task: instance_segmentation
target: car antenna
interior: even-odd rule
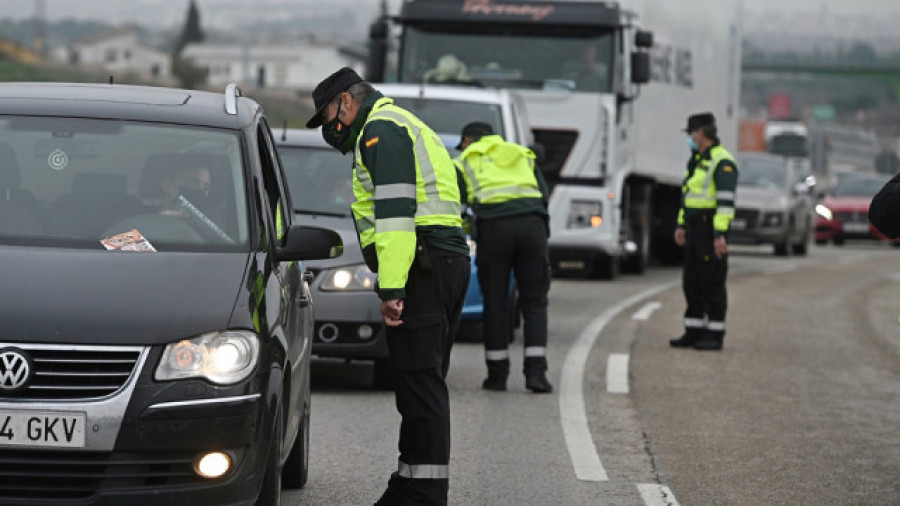
[[[283,121],[282,141],[286,141],[286,134],[288,122],[286,118]]]

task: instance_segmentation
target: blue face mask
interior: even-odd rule
[[[691,136],[687,136],[687,143],[689,147],[692,151],[696,151],[699,150],[699,147],[695,141]]]

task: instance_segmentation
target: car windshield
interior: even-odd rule
[[[397,105],[411,112],[443,137],[453,138],[452,145],[447,145],[448,149],[452,149],[458,142],[459,135],[465,125],[475,121],[491,124],[494,133],[507,138],[507,132],[504,132],[501,106],[498,104],[426,98],[392,97]]]
[[[786,185],[787,177],[787,168],[784,162],[779,159],[771,159],[743,158],[738,161],[739,170],[738,185],[744,186],[768,189],[775,189],[782,188]]]
[[[330,148],[326,148],[280,145],[278,149],[286,175],[296,213],[311,214],[323,214],[337,216],[350,216],[350,205],[354,199],[352,192],[352,169],[350,160],[338,151]]]
[[[52,117],[27,117],[1,116],[0,121],[0,244],[21,244],[57,247],[116,249],[114,236],[136,230],[144,241],[157,251],[232,251],[248,249],[248,213],[240,142],[237,133],[213,129],[126,121]]]
[[[541,33],[525,28],[517,31],[512,27],[494,32],[474,33],[429,31],[408,27],[404,33],[403,53],[399,77],[399,82],[418,83],[424,82],[527,89],[564,89],[595,92],[608,92],[612,90],[614,40],[612,32],[598,33],[594,31],[580,32],[573,28],[562,28]]]
[[[888,179],[880,179],[859,177],[857,178],[850,178],[842,179],[838,185],[833,189],[833,195],[840,197],[863,197],[872,198],[886,183]]]

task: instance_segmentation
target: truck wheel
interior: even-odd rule
[[[595,262],[594,271],[595,277],[608,280],[614,280],[617,276],[619,272],[619,256],[610,255],[597,259]]]

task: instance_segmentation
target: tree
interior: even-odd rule
[[[204,34],[200,24],[200,17],[195,0],[191,0],[183,29],[175,46],[172,61],[172,74],[178,78],[182,87],[192,89],[205,82],[208,75],[209,70],[195,66],[192,61],[182,58],[181,54],[185,46],[191,43],[202,42],[204,38]]]

